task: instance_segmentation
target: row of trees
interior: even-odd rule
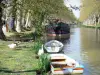
[[[83,24],[88,25],[96,25],[100,24],[100,7],[99,9],[100,5],[100,1],[98,0],[81,0],[82,4],[81,10],[80,13],[80,20],[83,21]]]
[[[75,18],[72,12],[73,11],[71,11],[64,5],[64,1],[62,0],[0,0],[0,39],[3,39],[4,37],[4,33],[3,35],[2,28],[3,24],[5,24],[5,26],[7,29],[7,31],[11,31],[12,33],[12,31],[20,33],[23,31],[25,31],[29,29],[30,31],[34,26],[36,30],[36,32],[38,35],[42,35],[43,29],[44,28],[43,25],[45,21],[51,17],[59,18],[64,19],[66,19],[68,21],[75,20]]]

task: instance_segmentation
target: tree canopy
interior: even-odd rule
[[[100,11],[100,7],[99,9],[100,5],[100,1],[98,0],[81,0],[82,5],[80,6],[82,6],[80,12],[80,19],[81,21],[86,20],[89,16],[94,14],[95,13],[99,13]]]
[[[30,30],[33,28],[31,27],[35,27],[36,31],[40,33],[38,34],[43,34],[40,32],[43,32],[43,27],[42,23],[47,19],[52,16],[52,17],[62,19],[66,21],[73,21],[75,20],[75,16],[73,15],[72,11],[67,8],[69,7],[66,7],[63,0],[3,0],[3,2],[5,5],[6,6],[2,8],[4,8],[3,11],[3,15],[2,13],[3,18],[6,22],[9,27],[8,27],[10,31],[16,31],[20,33],[21,32],[28,28]]]

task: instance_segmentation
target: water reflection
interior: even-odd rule
[[[99,29],[97,32],[95,29],[87,28],[80,28],[82,29],[78,28],[75,28],[71,29],[72,34],[70,35],[70,39],[66,41],[68,42],[65,44],[64,51],[65,54],[77,60],[82,63],[85,67],[85,69],[83,75],[100,75],[100,66],[99,62],[100,64],[100,58],[99,60],[100,54],[100,50],[99,52],[100,48],[100,41],[99,43],[100,38],[99,31],[100,33]]]
[[[80,29],[78,27],[77,29],[73,29],[71,30],[72,34],[70,36],[70,40],[69,38],[68,43],[65,44],[64,50],[65,54],[66,54],[71,57],[79,61],[81,59],[80,56],[80,42],[81,44],[80,37]],[[73,32],[74,32],[74,33],[73,34]]]
[[[60,39],[60,42],[61,40],[64,44],[64,53],[69,56],[80,62],[80,63],[84,65],[85,69],[83,74],[74,74],[77,75],[100,75],[100,58],[99,60],[100,54],[100,30],[89,28],[72,28],[71,31],[70,38],[66,40],[67,39]]]
[[[99,55],[100,51],[99,52],[100,48],[100,41],[99,43],[100,38],[99,40],[100,36],[98,32],[100,31],[98,29],[98,31],[95,29],[88,28],[84,28],[82,29],[81,30],[81,40],[82,44],[81,42],[82,47],[81,45],[82,53],[80,54],[86,54],[86,56],[82,56],[83,59],[82,59],[84,62],[87,68],[85,69],[88,71],[89,75],[100,75],[100,71],[99,73],[100,68],[98,67],[100,67],[99,62],[100,64],[100,60],[97,58],[100,57],[100,53]],[[84,32],[85,30],[85,34]],[[85,35],[82,35],[83,34]]]

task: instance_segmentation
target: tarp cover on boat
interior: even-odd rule
[[[54,33],[57,34],[65,34],[70,33],[70,28],[68,24],[61,22],[57,23],[59,24],[51,24],[46,26],[46,30],[48,34],[49,33],[54,34]]]

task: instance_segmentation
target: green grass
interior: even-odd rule
[[[35,70],[41,69],[40,68],[38,63],[39,61],[39,59],[36,59],[35,55],[36,57],[35,50],[33,50],[31,49],[34,44],[33,42],[22,42],[17,46],[15,50],[13,50],[9,48],[8,47],[7,45],[12,43],[12,41],[1,41],[0,39],[0,75],[37,75],[35,74]],[[14,72],[16,73],[13,73]],[[18,74],[19,73],[21,74]]]
[[[42,74],[41,72],[42,75],[48,75],[46,74],[49,70],[50,72],[50,58],[47,56],[50,54],[46,53],[48,54],[44,53],[46,54],[42,54],[39,59],[40,59],[40,62],[39,62]]]
[[[15,32],[6,32],[5,36],[6,34],[6,37],[17,36],[15,35],[20,36],[25,37],[23,36],[27,37],[28,35],[28,37],[35,32],[35,29],[34,29],[30,31],[19,32],[21,33]]]
[[[80,25],[79,27],[91,28],[95,28],[100,29],[100,25],[93,26],[89,25]]]
[[[30,49],[34,50],[36,54],[37,54],[42,45],[42,42],[37,40],[37,42],[36,40],[34,46]]]

